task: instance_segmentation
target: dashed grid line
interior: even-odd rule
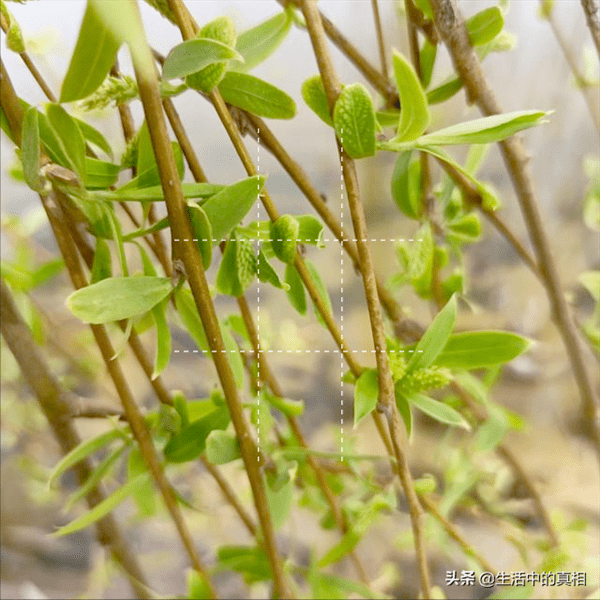
[[[344,356],[343,352],[344,348],[343,344],[344,334],[344,277],[343,268],[344,262],[343,258],[344,254],[344,239],[342,235],[340,246],[340,324],[342,342],[340,356],[340,367],[341,371],[340,382],[340,451],[341,463],[344,459]],[[343,128],[341,128],[340,141],[340,217],[341,229],[343,232],[344,222],[344,189],[343,166],[344,155],[343,142]]]
[[[172,351],[177,354],[246,353],[257,356],[256,364],[257,374],[257,406],[256,427],[257,461],[260,461],[260,404],[262,385],[260,374],[259,354],[306,354],[311,353],[340,354],[340,460],[344,461],[344,390],[345,354],[396,353],[407,353],[424,352],[420,350],[348,350],[344,346],[344,244],[350,242],[386,242],[390,243],[403,242],[423,242],[423,238],[341,238],[301,239],[261,238],[259,230],[261,213],[260,190],[260,183],[257,182],[257,238],[249,238],[248,241],[256,244],[257,274],[257,289],[256,293],[257,303],[256,331],[257,339],[257,350],[245,350],[240,348],[233,350],[176,350]],[[295,350],[289,349],[261,350],[260,343],[260,243],[276,241],[280,242],[311,243],[340,242],[340,331],[342,340],[341,349],[331,349]],[[342,231],[344,226],[344,183],[343,168],[344,154],[342,129],[340,133],[340,223]],[[222,243],[229,242],[228,238],[173,238],[174,242],[184,241]],[[257,158],[256,171],[260,174],[260,129],[257,129]]]

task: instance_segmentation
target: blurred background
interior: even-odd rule
[[[470,309],[461,310],[459,328],[510,329],[537,341],[532,350],[506,367],[493,398],[524,417],[529,426],[509,439],[551,507],[590,523],[585,555],[598,553],[598,469],[592,450],[581,435],[578,395],[560,337],[551,322],[544,290],[506,243],[486,224],[482,241],[467,247]],[[524,134],[549,239],[552,244],[563,284],[582,321],[590,314],[593,302],[576,280],[581,271],[600,268],[599,235],[583,223],[584,197],[591,183],[583,168],[585,159],[599,159],[599,140],[584,100],[548,22],[540,20],[538,1],[511,2],[504,28],[516,37],[516,47],[510,52],[489,54],[483,66],[505,111],[531,109],[554,110],[549,122]],[[36,404],[19,378],[18,368],[2,344],[2,596],[18,598],[121,597],[129,592],[124,580],[113,571],[89,532],[52,541],[45,534],[72,517],[60,511],[62,492],[47,489],[44,477],[60,456]],[[306,32],[294,27],[278,51],[252,73],[287,91],[297,102],[298,115],[290,121],[272,121],[268,125],[327,198],[331,209],[339,212],[339,165],[332,133],[305,105],[300,94],[301,84],[318,71]],[[64,382],[82,396],[118,402],[96,355],[85,348],[89,336],[63,306],[70,286],[64,276],[35,291],[33,298],[44,317],[47,336],[46,355]],[[340,357],[307,353],[293,360],[273,354],[273,364],[289,397],[305,400],[307,408],[302,420],[317,449],[335,449],[339,432]],[[85,7],[83,0],[41,0],[27,5],[9,4],[22,28],[28,51],[52,89],[57,92],[70,60]],[[35,254],[45,261],[58,252],[35,194],[9,175],[16,157],[12,143],[3,134],[1,145],[1,259],[11,261],[19,235],[15,217],[33,234]],[[195,93],[187,92],[174,99],[209,180],[228,184],[246,176],[212,107]],[[382,153],[359,162],[360,181],[371,237],[387,240],[413,236],[418,226],[397,212],[389,188],[394,156]],[[161,565],[152,577],[158,591],[175,594],[184,592],[180,568],[186,565],[167,520],[138,523],[130,506],[118,510],[145,565]],[[271,348],[334,349],[331,341],[312,315],[302,318],[282,306],[280,291],[261,288],[261,337]],[[321,1],[318,6],[375,66],[379,64],[371,4],[368,0]],[[214,488],[199,471],[181,480],[207,512],[192,519],[199,532],[210,526],[206,547],[239,542],[240,534]],[[186,1],[200,25],[222,14],[231,16],[240,32],[277,13],[281,8],[275,1]],[[598,73],[598,63],[578,0],[555,2],[554,17],[581,68]],[[344,285],[344,333],[353,349],[372,349],[361,282],[347,267]],[[166,383],[195,397],[203,397],[216,380],[209,360],[175,354],[165,376]],[[502,215],[530,249],[517,203],[497,148],[491,148],[478,177],[493,184],[503,201]],[[261,151],[261,173],[269,174],[267,186],[282,213],[313,212],[285,172],[267,152]],[[424,421],[411,442],[418,451],[411,459],[415,474],[439,471],[445,459],[439,455],[439,430]],[[330,241],[323,250],[307,250],[327,282],[335,312],[340,316],[340,254],[337,242]],[[466,520],[460,524],[484,552],[501,552],[507,570],[517,554],[494,525]],[[39,107],[46,101],[18,56],[6,49],[2,35],[2,58],[19,95]],[[164,55],[181,40],[176,28],[142,2],[144,25],[154,47]],[[408,55],[407,37],[401,2],[379,0],[387,43]],[[476,108],[468,108],[462,91],[449,101],[433,107],[432,129],[480,116]],[[87,114],[74,105],[72,114],[88,120],[111,141],[118,157],[125,147],[116,111]],[[372,245],[380,274],[386,279],[396,268],[394,243],[385,241]],[[507,487],[506,510],[524,520],[532,515],[531,501],[520,490]],[[405,291],[397,297],[415,319],[427,324],[433,315],[428,304]],[[365,80],[335,47],[330,45],[340,79],[346,83]],[[150,387],[125,354],[136,394],[149,407],[154,403]],[[432,81],[434,86],[450,75],[450,60],[440,48]],[[367,432],[356,437],[356,449],[380,453],[374,434]],[[376,537],[371,541],[373,560],[403,561],[400,551],[386,556]],[[471,0],[458,3],[466,17],[496,3]],[[283,535],[308,540],[313,532],[293,525]],[[174,348],[191,348],[189,340],[174,330]],[[100,431],[98,422],[80,424],[84,437]],[[132,73],[128,57],[122,49],[118,57],[123,72]],[[144,119],[139,101],[131,104],[137,127]],[[233,305],[220,299],[218,309],[225,316]],[[247,136],[246,145],[256,154],[256,142]],[[236,580],[230,581],[228,591],[236,598]],[[490,459],[489,470],[507,468]],[[596,384],[600,373],[590,353]],[[597,87],[591,91],[597,106],[600,101]],[[254,307],[255,289],[248,296]]]

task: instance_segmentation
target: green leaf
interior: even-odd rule
[[[488,411],[488,417],[484,423],[479,427],[477,431],[475,443],[478,451],[483,452],[494,450],[499,445],[510,426],[508,418],[505,412],[499,407],[491,405]]]
[[[360,83],[344,86],[334,106],[333,121],[335,130],[344,152],[349,156],[356,159],[374,155],[376,151],[375,136],[376,123],[373,102],[368,90]]]
[[[86,480],[68,499],[65,504],[65,509],[69,512],[76,502],[87,496],[89,492],[96,488],[99,482],[110,472],[129,444],[127,443],[122,446],[109,453],[94,469],[90,475]]]
[[[171,352],[171,337],[170,330],[167,323],[166,316],[167,301],[164,301],[153,307],[152,312],[156,327],[157,348],[156,353],[154,367],[151,379],[154,380],[162,373],[169,363]]]
[[[578,278],[579,281],[592,296],[596,302],[600,302],[600,271],[586,271],[588,272],[581,273]]]
[[[407,373],[415,370],[429,367],[440,353],[444,347],[455,325],[457,310],[456,296],[452,296],[446,305],[442,308],[428,328],[416,346],[415,351],[407,366]]]
[[[226,407],[222,406],[216,408],[199,419],[195,420],[191,424],[184,428],[167,443],[164,449],[164,456],[167,461],[176,463],[192,461],[203,453],[206,447],[206,441],[210,433],[215,430],[224,430],[229,424],[229,415]]]
[[[210,348],[208,343],[203,325],[198,313],[195,301],[190,290],[181,288],[175,290],[174,294],[176,303],[176,307],[186,329],[196,344],[199,349],[205,352],[209,352]]]
[[[122,502],[134,492],[138,486],[146,482],[149,478],[150,474],[146,472],[139,475],[135,478],[130,480],[111,494],[89,511],[74,520],[70,523],[51,534],[54,537],[58,537],[73,533],[90,526],[110,513]]]
[[[378,374],[377,369],[365,369],[358,379],[356,383],[354,394],[354,427],[356,427],[364,417],[370,414],[376,407],[378,400],[379,393],[378,378]]]
[[[91,275],[90,284],[94,284],[100,281],[111,277],[112,271],[112,260],[109,246],[105,239],[97,236]]]
[[[329,126],[333,126],[333,122],[330,111],[322,80],[320,75],[314,75],[303,83],[301,90],[302,96],[308,107],[323,121]]]
[[[471,45],[474,46],[481,45],[491,41],[502,29],[504,25],[504,20],[502,12],[499,7],[495,6],[481,11],[469,18],[465,23]]]
[[[299,222],[293,215],[281,215],[277,220],[271,223],[270,233],[271,237],[271,245],[276,256],[284,263],[292,263],[296,254],[296,247],[300,226]]]
[[[63,166],[70,167],[78,176],[80,181],[85,181],[85,142],[80,130],[75,121],[60,105],[54,104],[47,104],[47,116],[49,124],[60,141],[61,146],[64,153],[68,160],[68,164]]]
[[[281,398],[271,394],[265,393],[264,396],[267,402],[287,417],[299,417],[304,411],[304,402],[300,400],[297,401],[285,398]]]
[[[360,540],[361,537],[359,533],[351,529],[344,534],[340,541],[335,544],[318,562],[318,567],[321,569],[326,566],[337,562],[350,553],[356,546]]]
[[[257,272],[257,259],[252,242],[241,236],[235,229],[231,235],[229,240],[226,245],[217,276],[216,284],[218,289],[221,294],[230,295],[236,297],[242,296],[255,277]]]
[[[73,466],[112,442],[117,439],[123,439],[127,433],[126,429],[119,428],[114,428],[93,438],[84,440],[63,457],[56,465],[50,475],[48,485],[53,487],[62,474]]]
[[[212,64],[225,62],[231,59],[243,61],[242,56],[232,48],[225,44],[215,40],[204,38],[199,38],[186,41],[174,47],[169,53],[165,61],[162,74],[165,79],[181,78],[195,73]]]
[[[85,169],[84,186],[88,189],[106,189],[115,184],[117,181],[121,168],[120,166],[112,163],[99,160],[85,156]]]
[[[169,278],[140,276],[141,277],[116,277],[102,280],[92,285],[77,290],[68,297],[67,304],[72,313],[84,322],[98,324],[121,320],[144,314],[168,296],[172,290],[172,284]]]
[[[350,594],[357,594],[366,599],[387,598],[387,596],[372,590],[367,586],[356,581],[328,573],[320,572],[315,570],[310,575],[310,580],[312,591],[312,597],[324,600],[337,600]]]
[[[446,162],[461,172],[468,180],[472,182],[481,196],[483,208],[487,210],[496,210],[500,204],[498,198],[494,195],[492,190],[487,186],[478,181],[476,178],[457,162],[447,153],[442,148],[430,146],[418,146],[418,149],[422,150],[432,155],[437,157]]]
[[[394,50],[393,58],[394,71],[400,98],[401,107],[400,118],[395,139],[399,141],[412,141],[419,137],[428,126],[431,119],[426,97],[418,77],[409,62],[398,52]]]
[[[510,113],[485,117],[457,124],[420,137],[417,141],[419,146],[435,146],[469,144],[484,144],[503,140],[522,130],[547,122],[542,118],[551,113],[540,111],[518,111]]]
[[[422,85],[425,89],[429,86],[437,54],[437,44],[433,44],[427,39],[426,39],[420,52],[420,58],[422,81]]]
[[[332,309],[331,301],[327,290],[327,286],[316,268],[313,262],[305,258],[304,262],[318,293],[325,305],[326,310],[331,313]],[[314,306],[315,314],[319,322],[324,326],[326,326],[325,322],[315,304]]]
[[[396,109],[390,109],[384,110],[376,111],[376,115],[377,121],[381,128],[386,127],[392,127],[396,129],[399,121],[400,115],[400,111]]]
[[[286,471],[287,480],[282,486],[276,486],[267,485],[265,489],[268,501],[274,529],[279,530],[285,523],[290,513],[292,505],[294,493],[294,483]],[[269,476],[267,480],[269,483]]]
[[[400,415],[402,418],[406,428],[407,434],[410,438],[412,430],[412,414],[409,402],[407,398],[402,392],[400,382],[396,382],[395,387],[395,397],[396,405]]]
[[[218,561],[217,570],[231,570],[242,574],[247,585],[260,581],[273,579],[268,558],[264,550],[260,548],[241,546],[223,546],[218,549]]]
[[[307,305],[306,294],[302,280],[296,268],[293,264],[286,265],[285,278],[285,282],[288,287],[286,294],[291,305],[302,315],[306,315]]]
[[[411,163],[412,151],[398,152],[398,154],[392,175],[391,184],[392,197],[400,210],[408,217],[414,219],[419,219],[422,212],[420,182],[420,164],[418,160]]]
[[[112,158],[113,154],[112,149],[110,145],[102,134],[96,129],[84,121],[76,118],[74,119],[86,141],[92,144]]]
[[[447,223],[448,230],[447,239],[449,242],[470,243],[474,242],[480,239],[481,235],[481,222],[478,215],[473,213],[469,213],[455,218]]]
[[[432,21],[434,20],[433,12],[429,0],[414,0],[414,4],[421,10],[426,18]]]
[[[66,75],[63,81],[60,97],[61,103],[82,99],[94,92],[102,83],[115,61],[120,44],[115,37],[107,28],[90,3],[88,3],[80,30],[76,46]]]
[[[197,204],[190,202],[188,205],[188,214],[190,218],[190,222],[195,240],[202,258],[204,271],[210,267],[212,256],[212,251],[213,237],[211,225],[205,211]]]
[[[236,225],[240,223],[257,200],[266,180],[264,176],[257,175],[237,182],[221,190],[202,204],[202,208],[206,214],[212,228],[213,244],[218,244],[226,238]]]
[[[244,363],[238,347],[228,327],[221,323],[221,328],[222,336],[225,348],[227,351],[227,356],[233,372],[236,385],[239,389],[244,389],[244,384],[245,372]]]
[[[125,187],[117,189],[113,192],[95,192],[95,198],[99,200],[123,202],[121,201],[132,201],[147,202],[164,201],[164,195],[161,185],[144,188],[128,187],[126,190]],[[182,190],[185,198],[203,198],[212,196],[226,188],[221,185],[202,183],[182,183]],[[166,220],[163,228],[167,226]]]
[[[242,457],[238,440],[235,434],[226,432],[221,430],[215,430],[210,433],[206,441],[206,457],[208,461],[215,465],[225,464]]]
[[[510,361],[529,348],[530,341],[514,333],[498,331],[475,331],[454,334],[449,337],[442,350],[433,362],[438,366],[461,369],[467,369],[480,368]]]
[[[290,287],[287,284],[282,282],[278,274],[272,266],[261,248],[257,259],[257,273],[259,281],[271,284],[272,285],[277,288],[286,290]]]
[[[435,88],[434,88],[427,92],[426,97],[428,104],[432,105],[444,102],[455,95],[463,87],[462,81],[457,77],[451,77],[450,79]]]
[[[40,191],[43,187],[43,182],[40,175],[40,142],[38,118],[38,111],[31,106],[25,113],[23,120],[22,127],[21,158],[25,180],[28,186],[35,191]]]
[[[261,117],[277,119],[292,119],[296,113],[296,105],[293,99],[280,89],[252,75],[232,71],[227,73],[217,86],[225,102]]]
[[[468,423],[456,410],[445,404],[420,394],[412,394],[408,399],[411,404],[432,418],[438,421],[449,425],[463,428],[470,431],[471,427]]]
[[[191,568],[187,570],[186,580],[187,586],[187,594],[186,598],[189,600],[205,600],[209,598],[213,595],[209,585],[202,575],[195,570]]]
[[[156,494],[154,485],[149,473],[140,449],[136,446],[130,451],[127,468],[127,481],[136,480],[138,476],[145,474],[148,476],[139,481],[138,485],[134,486],[132,492],[135,503],[141,516],[146,517],[152,516],[156,511]]]
[[[313,215],[308,214],[306,215],[293,215],[299,224],[298,239],[298,243],[315,245],[319,247],[324,247],[324,243],[322,239],[324,228],[322,221]]]
[[[288,33],[291,27],[293,10],[290,8],[280,13],[252,28],[240,34],[237,39],[236,50],[244,59],[244,63],[232,63],[232,69],[240,71],[245,71],[250,70],[271,56],[284,40]]]

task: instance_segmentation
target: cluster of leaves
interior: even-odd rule
[[[346,155],[359,160],[387,150],[398,154],[391,182],[391,195],[400,213],[418,223],[417,244],[397,244],[399,268],[388,284],[392,291],[409,284],[423,299],[436,298],[444,306],[418,343],[410,346],[390,334],[387,349],[394,377],[397,406],[410,436],[415,409],[443,425],[475,431],[472,440],[478,453],[495,449],[509,429],[523,427],[518,416],[493,403],[488,394],[503,364],[526,350],[530,342],[515,334],[498,331],[455,332],[459,296],[467,293],[463,262],[464,246],[480,238],[480,219],[447,176],[433,191],[440,222],[434,221],[423,199],[419,154],[425,152],[462,173],[480,193],[485,210],[500,206],[492,187],[475,177],[488,145],[543,122],[544,111],[523,111],[469,121],[427,133],[432,121],[431,106],[446,101],[460,90],[462,83],[455,75],[430,89],[438,47],[426,40],[421,50],[422,80],[402,54],[394,52],[393,67],[402,109],[377,110],[370,91],[360,83],[345,84],[331,112],[320,76],[307,79],[300,92],[306,103],[335,132]],[[141,242],[147,236],[171,226],[167,217],[151,223],[150,206],[165,199],[148,127],[144,122],[120,159],[99,131],[69,113],[62,105],[79,100],[89,110],[135,101],[139,93],[133,78],[108,76],[124,38],[114,19],[127,22],[126,14],[108,15],[100,0],[89,0],[75,50],[62,86],[59,103],[47,103],[44,112],[23,102],[24,116],[19,166],[12,172],[40,195],[59,187],[77,210],[96,246],[89,285],[71,294],[66,303],[73,314],[87,324],[127,323],[118,347],[122,349],[131,332],[153,330],[156,340],[153,377],[158,377],[168,366],[171,354],[171,323],[178,322],[210,361],[211,351],[191,290],[183,279],[176,284],[155,265]],[[284,215],[275,221],[245,222],[266,181],[262,175],[227,184],[187,183],[180,144],[172,143],[190,222],[205,271],[219,260],[212,293],[240,297],[257,279],[280,290],[301,316],[307,314],[306,290],[295,263],[299,244],[323,247],[323,223],[313,215]],[[293,24],[304,25],[291,2],[281,13],[238,35],[231,19],[222,16],[202,26],[196,38],[175,46],[163,62],[161,91],[165,98],[191,88],[206,95],[217,88],[227,104],[264,118],[291,119],[297,111],[289,94],[248,73],[277,50]],[[255,363],[246,364],[239,350],[253,346],[241,316],[233,313],[219,321],[237,387],[256,394],[246,407],[254,424],[260,417],[261,449],[275,465],[266,478],[269,506],[276,529],[284,525],[295,503],[320,514],[322,528],[335,527],[334,518],[307,459],[311,451],[301,447],[292,432],[280,427],[273,435],[276,414],[292,419],[303,413],[304,403],[276,396],[267,389],[251,387],[258,371]],[[222,392],[216,388],[208,398],[189,399],[179,392],[173,393],[173,406],[162,406],[146,416],[146,422],[166,466],[194,461],[201,456],[216,465],[240,461],[241,454]],[[57,531],[60,536],[88,527],[131,495],[144,519],[156,513],[157,504],[152,482],[129,426],[111,419],[109,431],[83,442],[56,465],[50,480],[54,484],[72,465],[93,454],[102,457],[91,477],[69,498],[70,507],[101,481],[114,479],[126,463],[127,481],[93,509]],[[351,593],[373,598],[372,590],[322,570],[347,555],[382,514],[397,507],[395,493],[380,489],[360,468],[367,456],[344,454],[351,474],[328,474],[328,486],[340,497],[348,528],[341,540],[302,571],[315,597],[341,597]],[[240,572],[248,585],[272,579],[265,548],[257,545],[220,547],[215,569]],[[470,39],[482,59],[490,52],[509,49],[512,38],[504,31],[503,4],[483,10],[467,22]],[[59,272],[63,264],[59,260],[37,267],[21,248],[12,262],[2,262],[2,277],[23,295]],[[345,376],[354,386],[354,419],[355,427],[378,406],[378,370],[366,369],[357,377]],[[479,475],[470,468],[468,481],[448,478],[441,499],[445,514],[462,500]],[[442,390],[456,381],[489,410],[490,418],[479,426],[459,398]],[[129,201],[142,205],[142,225],[128,232],[118,217],[116,206]],[[310,276],[326,307],[332,310],[326,283],[310,259],[304,258]],[[193,570],[188,577],[189,598],[204,597],[204,580]],[[458,163],[443,146],[470,145],[465,166]],[[132,272],[127,247],[137,248],[142,272]],[[416,482],[420,494],[430,493],[436,484],[427,478]],[[173,21],[167,2],[153,0],[149,3]],[[119,185],[122,172],[135,166],[135,177]],[[416,2],[426,19],[432,17],[427,0]],[[449,271],[435,291],[438,275],[446,266]],[[212,256],[216,245],[223,245],[222,258]],[[17,30],[3,4],[3,17]],[[12,136],[3,111],[2,128]],[[190,509],[194,507],[178,492],[179,500]]]

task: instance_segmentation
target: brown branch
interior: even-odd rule
[[[178,531],[187,552],[194,567],[205,579],[213,596],[215,595],[206,570],[202,563],[180,511],[177,499],[171,486],[165,476],[144,419],[134,399],[120,365],[114,358],[114,349],[103,325],[90,325],[92,332],[125,411],[126,415],[145,461],[159,489]],[[88,285],[77,255],[77,250],[74,244],[60,207],[65,205],[69,202],[61,191],[55,188],[51,196],[39,196],[49,220],[67,269],[76,290]],[[2,107],[6,115],[15,139],[19,145],[21,138],[20,133],[23,114],[14,89],[2,62],[0,62]],[[43,160],[48,163],[48,159],[44,154]]]
[[[371,0],[371,2],[373,13],[377,36],[378,47],[381,65],[381,73],[386,77],[388,70],[388,64],[385,39],[381,22],[379,10],[378,0]]]
[[[398,93],[394,86],[389,82],[388,78],[376,69],[361,53],[337,28],[328,18],[319,12],[326,34],[331,40],[365,76],[370,83],[380,92],[390,106],[399,106],[399,100]],[[303,2],[299,0],[291,0],[294,5],[302,9]],[[285,6],[288,0],[278,0],[279,3]]]
[[[180,240],[176,245],[177,268],[185,272],[213,354],[213,358],[239,442],[242,456],[251,487],[272,572],[277,596],[290,597],[289,590],[275,536],[265,489],[265,484],[259,462],[261,457],[252,438],[249,426],[246,421],[233,374],[225,349],[219,324],[197,246],[192,240],[193,236],[187,213],[173,153],[170,145],[153,58],[149,49],[146,45],[143,50],[146,63],[135,65],[138,86],[156,157],[173,237]],[[193,35],[184,6],[180,1],[168,0],[185,39],[190,39]]]
[[[401,437],[404,432],[395,402],[394,384],[386,350],[386,342],[376,283],[370,246],[367,240],[367,229],[363,206],[361,202],[357,176],[354,162],[349,156],[344,156],[343,145],[338,142],[342,169],[360,260],[360,268],[367,302],[378,369],[379,391],[378,409],[386,415],[398,468],[398,472],[409,507],[421,580],[422,595],[428,599],[431,594],[423,528],[423,512],[414,488],[405,452],[405,440]],[[331,115],[341,88],[329,52],[322,21],[315,2],[308,0],[302,3],[302,8],[321,75]]]
[[[589,435],[600,457],[600,426],[598,422],[598,400],[585,364],[579,339],[563,291],[539,210],[539,204],[528,165],[529,160],[520,138],[515,136],[499,143],[505,164],[511,178],[536,255],[538,265],[550,303],[554,321],[563,339],[580,394],[585,418],[590,427]],[[502,110],[488,82],[479,60],[470,44],[464,21],[458,10],[455,0],[431,0],[437,28],[449,51],[456,70],[464,84],[470,101],[476,103],[485,116],[500,114]]]
[[[600,7],[598,4],[597,0],[581,0],[581,4],[585,14],[587,23],[599,56],[600,58]]]
[[[0,302],[2,318],[0,322],[1,334],[18,363],[26,382],[33,392],[56,437],[65,455],[79,445],[81,441],[71,420],[73,407],[65,392],[53,376],[41,355],[32,337],[30,330],[19,314],[9,290],[4,281],[0,279]],[[132,586],[136,597],[146,598],[147,583],[146,578],[112,514],[108,514],[95,523],[98,538],[101,544],[109,548],[114,558],[131,577]],[[82,486],[94,470],[90,459],[86,458],[73,467]],[[86,495],[88,506],[92,509],[106,498],[105,490],[99,485]]]
[[[579,68],[577,58],[571,47],[565,38],[552,9],[544,13],[544,17],[549,23],[552,30],[575,79],[576,85],[580,90],[583,95],[591,117],[597,131],[600,132],[600,112],[598,100],[598,96],[589,85],[584,75]]]

